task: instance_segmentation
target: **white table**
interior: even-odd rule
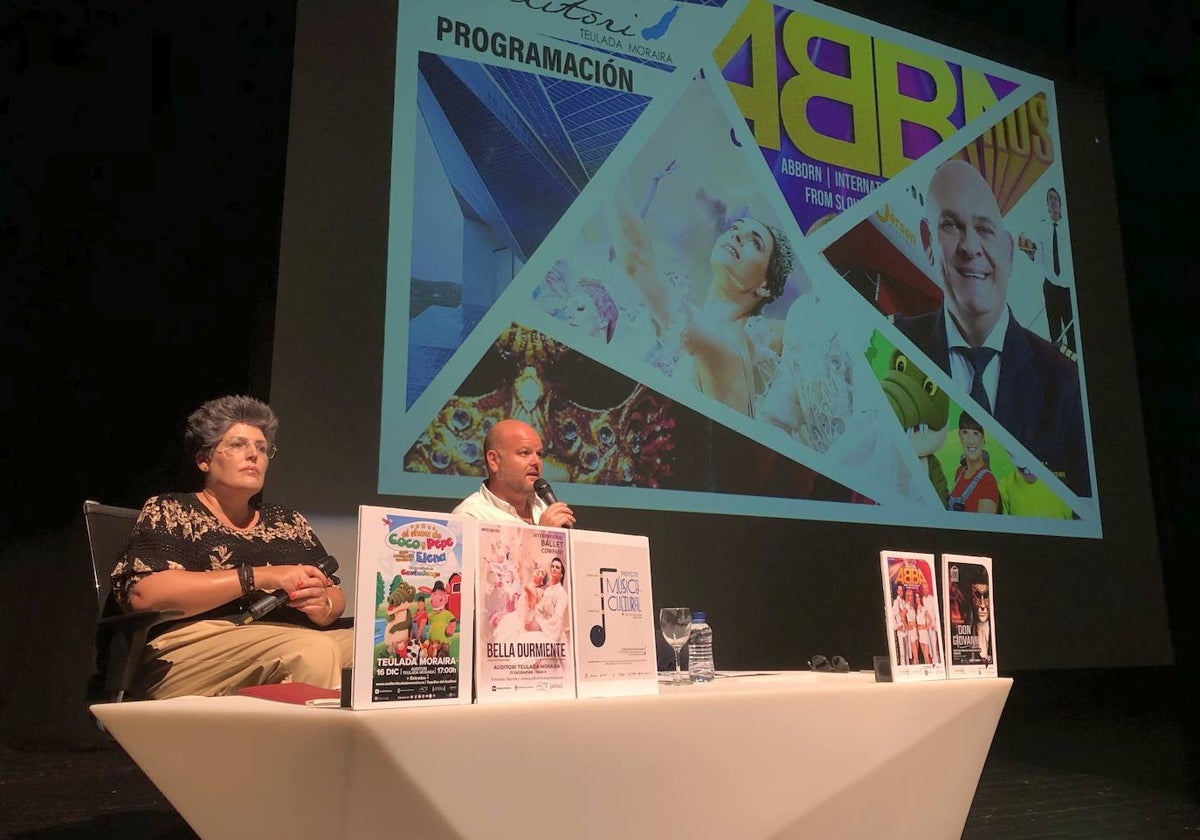
[[[245,697],[189,698],[92,706],[93,711],[202,838],[352,838],[359,840],[393,838],[554,838],[848,838],[941,840],[960,836],[1012,680],[991,679],[877,685],[870,674],[786,673],[725,677],[709,684],[663,688],[659,696],[365,711],[306,707]]]

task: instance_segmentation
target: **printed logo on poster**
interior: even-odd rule
[[[389,515],[387,519],[387,532],[385,538],[388,548],[396,552],[394,558],[397,563],[424,565],[438,565],[446,563],[448,559],[453,559],[453,552],[457,545],[457,540],[454,534],[442,524],[431,521],[406,521],[405,517]]]

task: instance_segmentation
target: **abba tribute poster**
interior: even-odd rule
[[[944,679],[946,675],[946,655],[942,639],[937,587],[933,555],[886,550],[880,553],[885,615],[893,681]]]
[[[514,416],[538,428],[546,444],[545,476],[579,504],[1085,537],[1101,537],[1074,269],[1055,88],[1048,80],[814,3],[797,0],[445,0],[400,3],[397,39],[379,492],[462,499],[484,476],[483,434],[497,419]]]

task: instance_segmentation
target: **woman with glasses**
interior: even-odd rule
[[[262,501],[262,489],[275,448],[278,419],[266,404],[246,396],[226,396],[206,402],[187,418],[184,445],[203,485],[198,492],[160,494],[145,502],[125,554],[112,573],[113,593],[121,608],[133,610],[181,610],[183,618],[155,627],[131,694],[146,698],[230,694],[247,685],[298,682],[339,688],[342,669],[352,663],[352,629],[330,627],[345,610],[345,597],[336,581],[316,567],[328,556],[312,529],[299,512]],[[285,592],[288,602],[253,621],[248,608],[268,593]]]

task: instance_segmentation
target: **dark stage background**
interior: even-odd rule
[[[205,398],[232,391],[269,397],[296,16],[296,1],[197,6],[51,1],[9,3],[0,14],[0,260],[0,312],[5,374],[0,380],[0,424],[7,500],[0,515],[0,539],[8,597],[0,643],[0,726],[6,731],[63,730],[79,721],[90,642],[88,569],[76,523],[83,498],[136,507],[149,495],[181,484],[179,429],[183,416]],[[970,10],[948,1],[890,11],[860,2],[835,6],[927,35],[931,21],[948,14],[973,17],[965,26],[983,40],[1012,43],[1065,60],[1100,82],[1106,95],[1124,257],[1161,558],[1177,668],[1190,670],[1196,654],[1195,567],[1188,555],[1198,529],[1191,508],[1198,445],[1194,350],[1188,350],[1196,308],[1196,238],[1189,220],[1197,181],[1190,158],[1197,132],[1196,17],[1187,3],[1156,0],[1109,14],[1087,4],[1027,2]],[[1040,594],[1060,602],[1063,626],[1087,612],[1088,570],[1081,569],[1076,590]],[[1116,606],[1105,620],[1119,639],[1137,638]],[[363,445],[361,439],[330,435],[331,450]],[[383,224],[334,214],[329,225]],[[1103,354],[1089,345],[1091,368],[1103,363]],[[1100,633],[1087,643],[1102,647],[1110,642]],[[353,73],[328,83],[354,85]]]

